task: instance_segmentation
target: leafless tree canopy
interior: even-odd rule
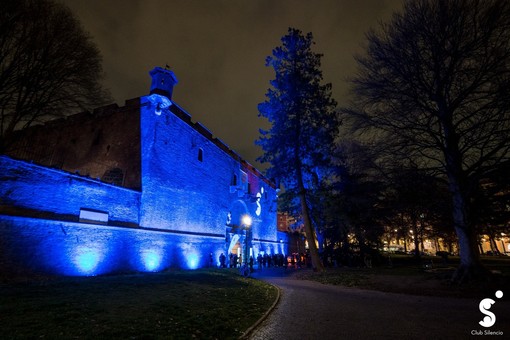
[[[471,204],[473,193],[482,175],[510,157],[510,2],[505,0],[406,0],[402,13],[395,14],[389,23],[382,25],[381,30],[369,32],[366,54],[358,57],[359,72],[353,81],[356,102],[352,109],[344,110],[354,116],[357,127],[378,132],[376,140],[391,157],[417,164],[419,168],[439,170],[447,180],[452,198],[453,223],[459,240],[461,264],[455,278],[461,280],[474,276],[484,276],[484,271],[479,261],[472,214],[474,208]]]
[[[403,14],[395,14],[391,22],[382,26],[382,33],[372,31],[367,34],[369,44],[365,55],[356,57],[360,65],[359,72],[354,81],[360,115],[362,124],[388,132],[394,147],[392,152],[400,151],[417,160],[427,160],[429,165],[445,169],[447,165],[445,155],[455,153],[465,172],[470,175],[490,167],[509,156],[510,111],[510,1],[472,0],[425,1],[406,1]]]
[[[27,127],[33,124],[105,103],[110,97],[102,88],[100,82],[103,75],[100,53],[89,35],[85,32],[71,11],[63,5],[50,0],[0,0],[0,142],[5,142],[13,130]]]

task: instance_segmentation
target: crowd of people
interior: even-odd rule
[[[287,256],[283,254],[263,254],[259,253],[255,259],[250,255],[247,265],[253,273],[255,264],[259,270],[266,268],[277,267],[287,269],[288,267],[297,269],[302,268],[310,268],[312,263],[309,253],[294,253]],[[354,267],[361,267],[372,268],[372,254],[366,252],[363,257],[356,253],[349,253],[345,256],[334,256],[330,253],[326,254],[322,254],[321,258],[325,267],[339,267],[343,266]],[[227,258],[223,252],[219,257],[220,268],[241,268],[245,263],[243,260],[242,255],[238,255],[234,253],[230,253]],[[389,265],[391,265],[391,258],[389,258]],[[211,267],[212,265],[212,254],[211,252]]]
[[[248,265],[253,272],[255,262],[259,270],[264,268],[279,267],[287,269],[287,267],[300,268],[306,265],[309,259],[303,254],[294,254],[286,257],[284,254],[263,254],[259,253],[255,260],[251,255],[248,261]],[[244,263],[241,255],[230,253],[227,257],[223,252],[219,257],[220,268],[240,268]]]

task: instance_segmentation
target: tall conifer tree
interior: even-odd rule
[[[289,28],[288,33],[281,40],[283,45],[274,49],[271,56],[267,57],[266,64],[275,70],[275,79],[270,82],[271,87],[266,94],[267,100],[258,106],[259,116],[265,117],[271,124],[270,130],[260,130],[261,136],[256,143],[262,147],[264,154],[259,160],[271,164],[267,172],[270,177],[279,179],[284,186],[287,193],[299,198],[302,217],[314,269],[322,272],[323,266],[318,255],[315,233],[311,217],[309,203],[309,193],[317,179],[329,162],[331,150],[338,126],[335,101],[331,95],[331,84],[321,84],[323,79],[320,62],[322,55],[312,51],[313,40],[312,33],[303,34],[300,30]]]

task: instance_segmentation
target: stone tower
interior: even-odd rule
[[[174,73],[170,70],[159,67],[155,67],[154,69],[149,72],[152,79],[152,81],[150,90],[150,94],[157,94],[162,95],[166,97],[171,100],[173,88],[178,82],[178,81]]]

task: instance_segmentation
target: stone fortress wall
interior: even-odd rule
[[[247,215],[251,218],[249,245],[252,256],[261,253],[286,253],[287,235],[277,231],[276,210],[277,191],[275,185],[228,147],[171,100],[171,95],[176,79],[171,71],[157,68],[151,72],[153,79],[151,94],[128,101],[123,108],[112,105],[97,110],[92,114],[82,114],[29,130],[23,138],[18,138],[9,156],[0,156],[0,231],[2,235],[0,251],[0,265],[10,271],[35,271],[66,275],[93,275],[122,271],[159,271],[170,267],[193,268],[217,265],[220,253],[239,252],[245,245],[247,230],[241,219]],[[17,159],[29,150],[26,146],[43,143],[46,134],[52,147],[43,158],[43,166]]]

